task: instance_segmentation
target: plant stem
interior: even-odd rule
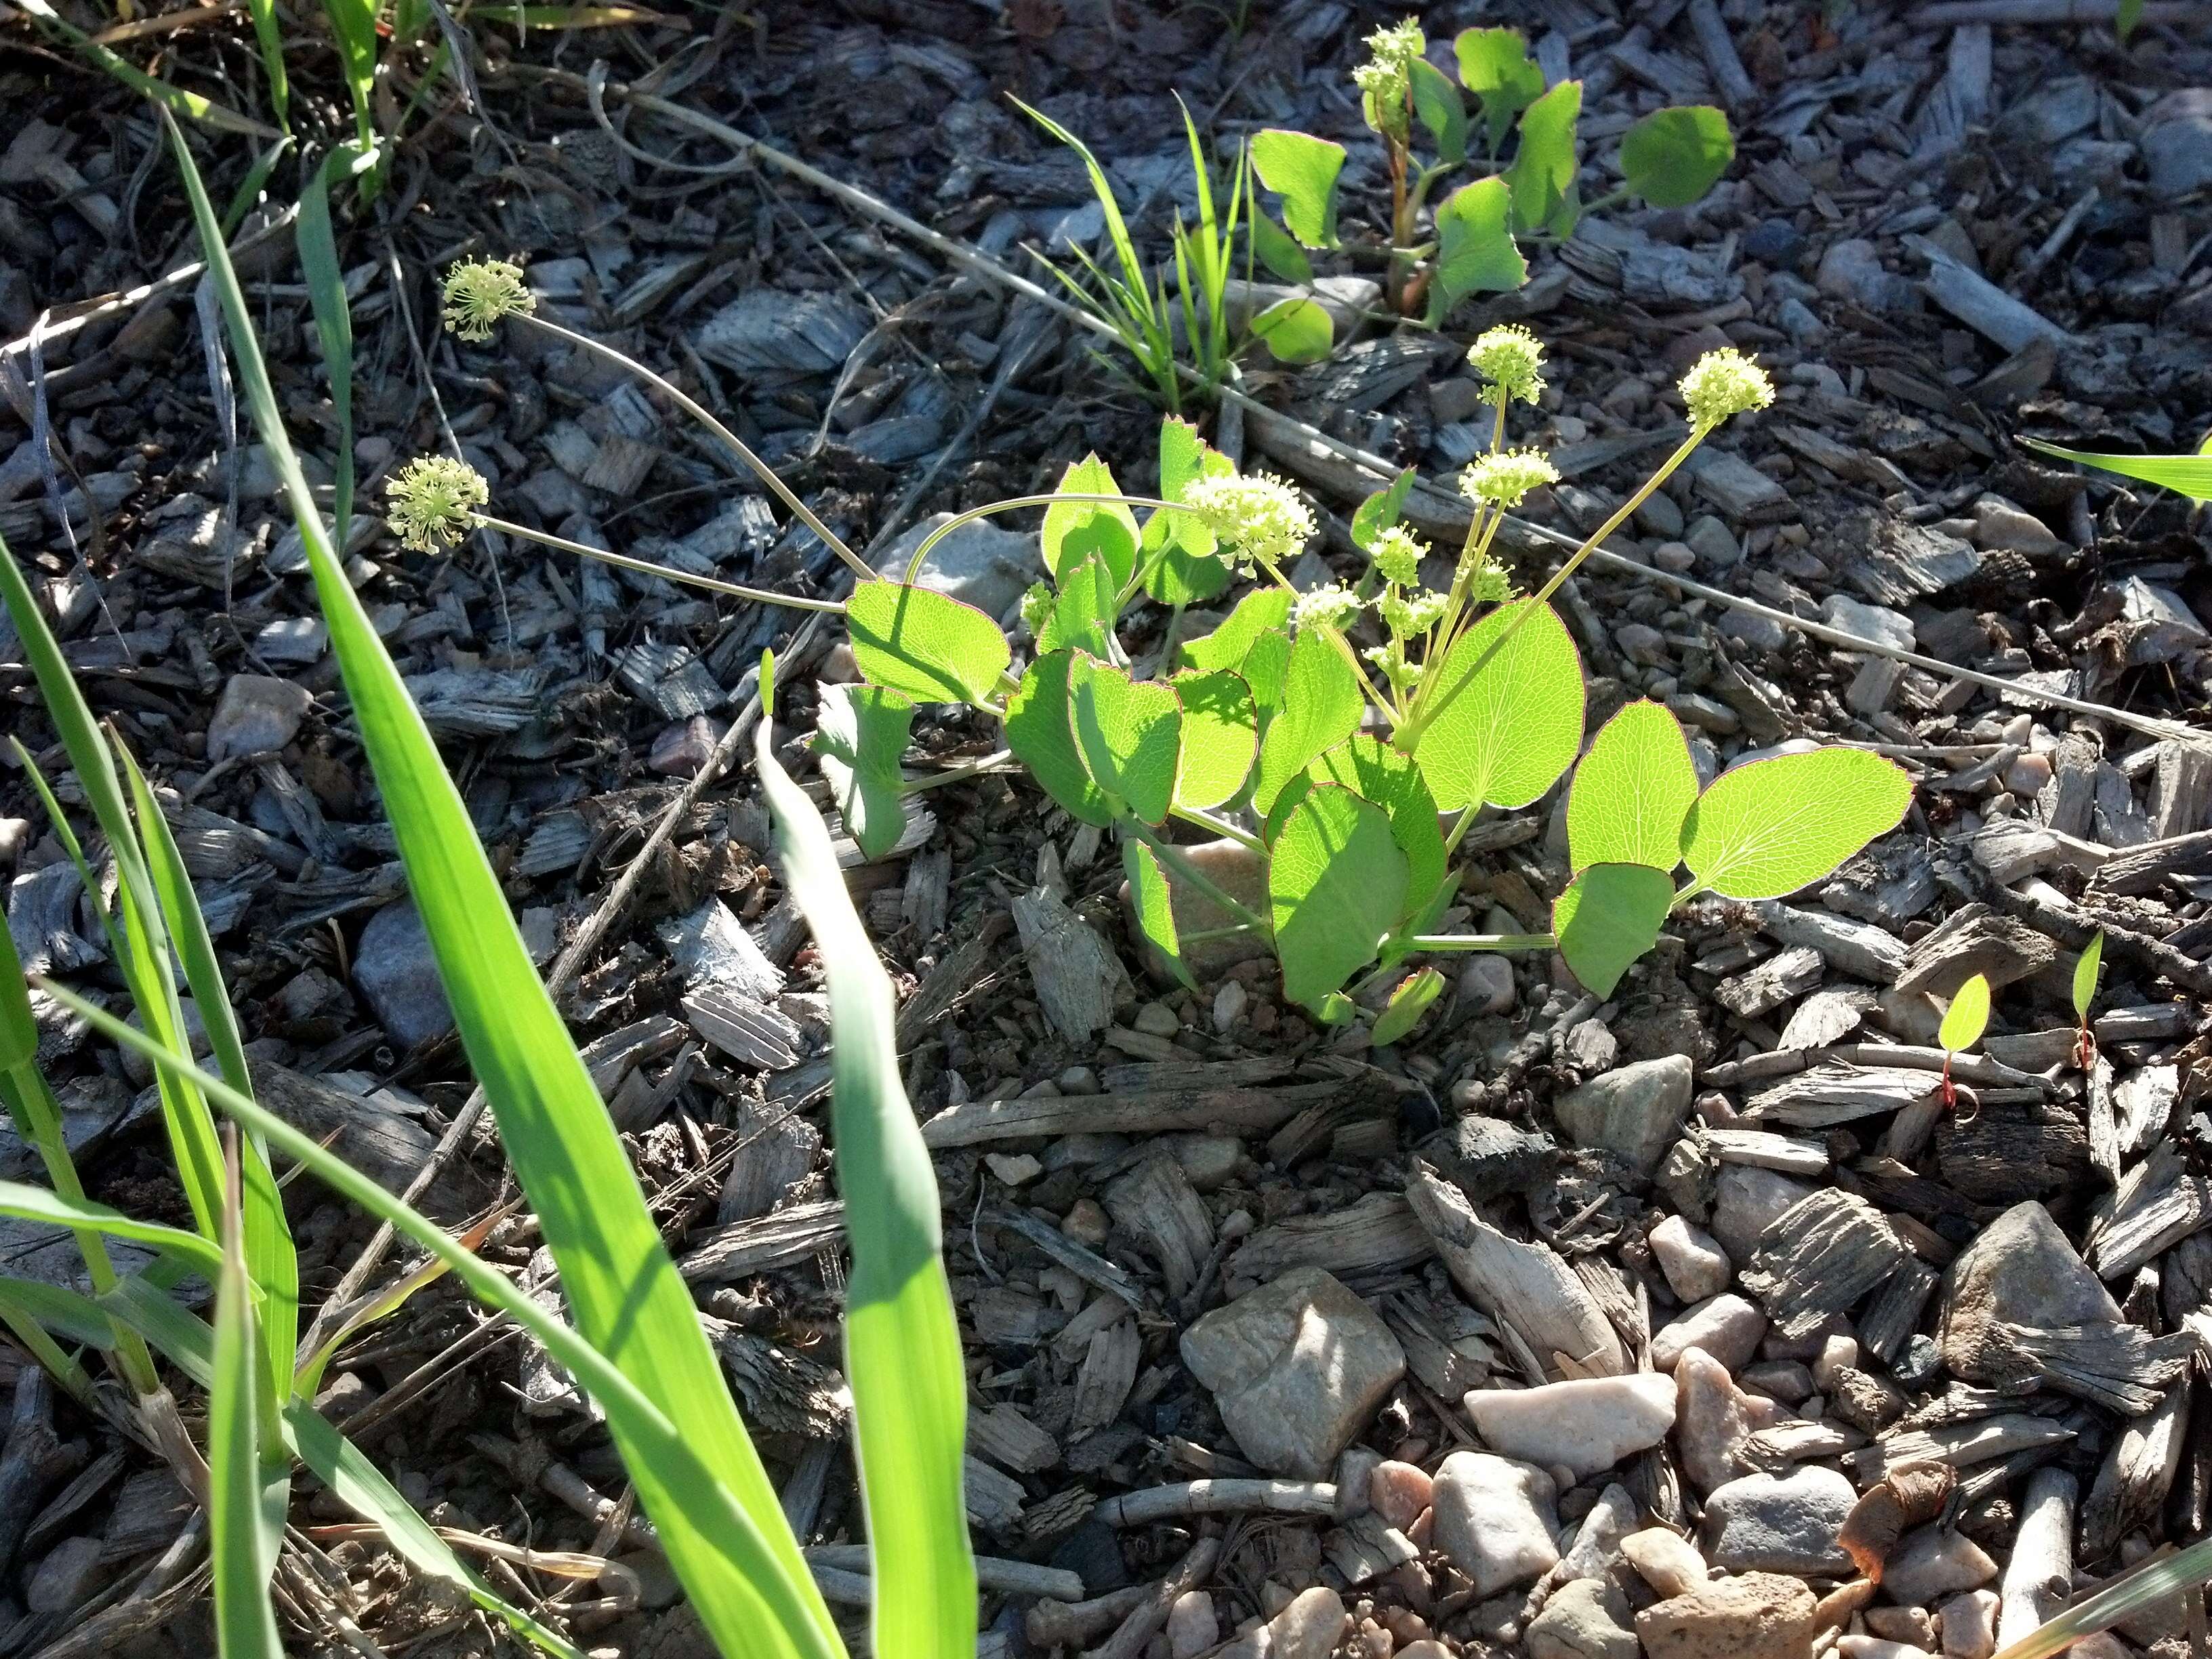
[[[1224,909],[1242,919],[1244,923],[1270,937],[1273,930],[1266,920],[1221,888],[1191,863],[1180,849],[1158,839],[1152,832],[1133,819],[1123,819],[1124,827],[1148,847],[1165,866]]]
[[[596,548],[478,512],[471,515],[477,525],[611,565],[751,601],[809,611],[842,614],[847,610],[844,602],[787,595],[726,581],[601,549]]]
[[[1554,934],[1535,934],[1415,935],[1407,942],[1413,951],[1438,952],[1503,952],[1542,951],[1555,948],[1557,941]]]
[[[1264,852],[1265,845],[1261,840],[1232,823],[1200,809],[1170,806],[1171,815],[1183,821],[1210,830],[1220,837],[1232,841],[1253,852]]]
[[[765,483],[770,490],[850,568],[857,580],[875,580],[877,574],[803,501],[757,453],[702,405],[665,378],[619,350],[591,337],[533,314],[518,313],[518,319],[592,352],[633,373],[655,386],[708,428]]]
[[[903,795],[910,795],[1004,769],[1012,758],[1011,750],[1001,749],[940,772],[903,781],[899,792]]]
[[[1461,678],[1461,687],[1471,683],[1503,648],[1526,620],[1549,600],[1565,580],[1684,462],[1712,428],[1694,425],[1686,439],[1626,501],[1592,533],[1528,601],[1514,602],[1515,615]],[[1411,747],[1436,712],[1430,708],[1418,710],[1404,738],[1405,746]]]

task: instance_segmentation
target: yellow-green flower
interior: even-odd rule
[[[1504,507],[1516,507],[1531,490],[1559,481],[1560,474],[1544,454],[1534,450],[1509,450],[1482,456],[1462,474],[1462,489],[1469,497]]]
[[[483,477],[465,462],[445,456],[423,456],[407,464],[386,482],[387,522],[406,547],[430,552],[458,544],[472,529],[474,512],[489,503],[489,487]]]
[[[1421,676],[1420,665],[1409,661],[1395,645],[1370,647],[1362,653],[1384,677],[1394,690],[1401,695],[1410,691],[1419,682]]]
[[[1510,574],[1486,550],[1471,556],[1473,562],[1467,570],[1465,588],[1468,599],[1475,605],[1499,604],[1510,598],[1513,591]]]
[[[1299,595],[1295,605],[1295,619],[1300,627],[1320,625],[1340,630],[1351,625],[1363,607],[1358,595],[1339,584],[1328,584]]]
[[[1410,592],[1386,592],[1377,602],[1377,611],[1395,639],[1405,640],[1425,635],[1443,619],[1448,603],[1448,596],[1440,592],[1419,590]]]
[[[1234,562],[1256,561],[1265,565],[1281,566],[1304,549],[1317,530],[1314,515],[1284,480],[1263,472],[1248,477],[1204,477],[1191,482],[1183,491],[1183,503],[1198,512],[1213,531],[1225,554]]]
[[[1733,415],[1764,409],[1772,403],[1774,392],[1770,377],[1753,359],[1733,347],[1717,349],[1705,354],[1680,380],[1679,388],[1695,424],[1709,430]]]
[[[1377,532],[1369,549],[1370,558],[1387,581],[1401,586],[1413,586],[1419,582],[1419,566],[1430,550],[1427,544],[1401,526],[1390,526]]]
[[[443,319],[447,326],[464,340],[480,342],[490,339],[495,322],[508,315],[531,313],[536,309],[536,297],[526,286],[521,269],[513,263],[497,260],[466,260],[456,264],[448,271],[443,289]]]
[[[1528,329],[1517,324],[1492,327],[1479,337],[1468,351],[1468,362],[1479,374],[1509,400],[1516,398],[1533,404],[1539,401],[1544,388],[1542,365],[1545,349],[1540,340]]]
[[[1367,38],[1371,58],[1352,70],[1352,79],[1363,95],[1363,113],[1370,127],[1402,142],[1409,133],[1407,113],[1410,64],[1425,53],[1427,40],[1417,18],[1408,18],[1397,25],[1379,29]]]

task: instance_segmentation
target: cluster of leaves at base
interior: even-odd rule
[[[1532,805],[1560,779],[1582,748],[1584,708],[1580,658],[1556,613],[1523,600],[1496,606],[1468,629],[1434,671],[1441,687],[1409,749],[1363,732],[1368,703],[1349,642],[1332,627],[1296,619],[1290,592],[1277,585],[1247,592],[1212,632],[1182,644],[1158,678],[1138,678],[1115,633],[1123,606],[1141,594],[1176,606],[1216,597],[1229,585],[1231,567],[1202,518],[1160,508],[1141,523],[1127,505],[1066,501],[1048,510],[1040,537],[1050,580],[1028,607],[1036,652],[1017,678],[1011,644],[988,616],[923,586],[863,583],[848,612],[860,685],[827,689],[817,747],[851,832],[871,856],[894,845],[903,824],[900,763],[918,703],[963,703],[1002,720],[1007,748],[1068,815],[1121,833],[1133,907],[1147,939],[1181,972],[1189,888],[1170,884],[1176,854],[1158,832],[1176,814],[1247,809],[1261,827],[1268,903],[1259,924],[1281,962],[1286,997],[1331,1018],[1348,1015],[1340,991],[1361,970],[1409,957],[1455,893],[1438,813]],[[1636,704],[1606,726],[1578,771],[1568,814],[1576,875],[1554,917],[1560,945],[1578,977],[1603,994],[1652,943],[1675,896],[1671,872],[1686,862],[1698,886],[1740,898],[1779,896],[1814,879],[1900,819],[1911,790],[1902,771],[1864,751],[1823,749],[1740,767],[1700,793],[1681,727],[1662,707]],[[1195,479],[1234,471],[1189,425],[1170,418],[1161,428],[1162,498],[1178,501]],[[1068,470],[1062,494],[1116,494],[1112,472],[1094,455]],[[1393,1024],[1410,1027],[1440,983],[1419,983]],[[1359,514],[1354,536],[1369,540],[1395,520],[1389,508]]]
[[[1516,29],[1474,27],[1462,31],[1453,42],[1460,86],[1414,49],[1390,65],[1390,88],[1365,96],[1369,120],[1393,148],[1394,165],[1403,176],[1400,197],[1413,211],[1398,213],[1392,241],[1401,251],[1412,249],[1413,220],[1433,185],[1478,157],[1502,171],[1452,191],[1433,210],[1433,235],[1423,255],[1424,270],[1397,295],[1404,310],[1422,310],[1433,325],[1473,293],[1516,289],[1528,276],[1516,237],[1536,234],[1571,236],[1583,210],[1577,187],[1582,82],[1567,80],[1550,88]],[[1261,183],[1281,198],[1282,224],[1255,210],[1251,232],[1260,261],[1284,281],[1304,283],[1314,276],[1309,252],[1339,248],[1337,186],[1347,152],[1341,144],[1296,131],[1268,128],[1253,137],[1250,158]],[[1619,157],[1625,193],[1659,207],[1688,205],[1705,194],[1734,158],[1734,141],[1725,114],[1709,105],[1658,109],[1635,123],[1623,137]],[[1413,172],[1412,128],[1415,123],[1429,136],[1436,158]],[[1389,41],[1419,43],[1419,29],[1410,23],[1374,37],[1380,64]],[[1475,99],[1472,116],[1461,88]]]

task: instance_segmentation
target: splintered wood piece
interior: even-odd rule
[[[1519,1243],[1486,1222],[1456,1188],[1421,1164],[1408,1183],[1407,1200],[1462,1291],[1499,1324],[1512,1328],[1542,1368],[1540,1381],[1557,1382],[1583,1376],[1627,1374],[1628,1354],[1601,1305],[1564,1259],[1542,1243]]]
[[[1340,1277],[1412,1266],[1431,1257],[1434,1249],[1403,1194],[1374,1191],[1341,1209],[1324,1213],[1289,1217],[1254,1231],[1226,1260],[1223,1270],[1224,1283],[1237,1291],[1274,1279],[1297,1267],[1318,1267]]]
[[[1831,1315],[1844,1313],[1912,1260],[1910,1251],[1882,1214],[1864,1199],[1838,1188],[1825,1188],[1807,1195],[1767,1224],[1749,1267],[1741,1274],[1743,1285],[1763,1302],[1781,1334],[1792,1339],[1807,1335]]]
[[[988,1224],[1012,1229],[1073,1273],[1134,1309],[1151,1308],[1156,1302],[1129,1273],[1027,1211],[1006,1206],[988,1207],[981,1219]]]
[[[802,1116],[748,1107],[742,1112],[738,1123],[738,1146],[719,1199],[716,1220],[724,1224],[756,1219],[774,1212],[812,1173],[823,1143],[820,1130]]]
[[[792,1206],[765,1217],[694,1231],[691,1248],[677,1261],[684,1278],[693,1283],[725,1283],[809,1259],[823,1251],[839,1248],[842,1238],[842,1202],[825,1200]]]
[[[1819,987],[1826,968],[1820,952],[1808,945],[1792,945],[1746,971],[1720,982],[1714,989],[1714,998],[1741,1020],[1753,1020]]]
[[[2118,1547],[2122,1537],[2136,1527],[2152,1523],[2161,1510],[2179,1468],[2185,1442],[2192,1387],[2185,1372],[2154,1410],[2121,1425],[2081,1506],[2078,1532],[2083,1553],[2090,1559],[2101,1559]]]
[[[1980,1205],[2005,1206],[2068,1188],[2087,1175],[2090,1169],[2087,1130],[2084,1121],[2064,1103],[2017,1099],[2012,1091],[1978,1090],[1979,1109],[1970,1117],[1948,1114],[1937,1122],[1935,1139],[1936,1165],[1942,1179],[1963,1198]]]
[[[1127,982],[1127,973],[1097,933],[1048,887],[1014,898],[1012,908],[1039,1005],[1054,1030],[1070,1042],[1085,1043],[1114,1024],[1114,1008]]]
[[[2003,1413],[1923,1428],[1894,1428],[1873,1445],[1842,1459],[1861,1484],[1881,1479],[1891,1470],[1905,1463],[1938,1460],[1959,1468],[2010,1457],[2017,1453],[2058,1444],[2073,1438],[2076,1431],[2056,1420],[2024,1413]]]
[[[1179,1299],[1192,1289],[1212,1250],[1215,1237],[1211,1217],[1179,1162],[1163,1152],[1145,1158],[1135,1169],[1109,1184],[1103,1197],[1105,1207],[1116,1225],[1142,1244],[1160,1265],[1170,1296]]]
[[[1832,1060],[1776,1083],[1752,1096],[1746,1103],[1746,1117],[1805,1128],[1821,1128],[1901,1109],[1911,1104],[1935,1089],[1936,1080],[1923,1070],[1894,1066],[1859,1066]]]
[[[2002,1649],[2023,1640],[2063,1609],[2073,1594],[2073,1522],[2078,1488],[2075,1476],[2062,1468],[2043,1468],[2031,1475],[2012,1551],[2001,1581],[1997,1642]]]
[[[2086,1255],[2100,1279],[2123,1280],[2144,1263],[2212,1224],[2212,1180],[2191,1171],[2172,1142],[2162,1142],[2122,1178],[2109,1210],[2092,1224]]]
[[[2057,947],[2054,941],[2023,922],[1992,914],[1986,906],[1976,902],[1955,911],[1909,949],[1906,963],[1896,983],[1902,995],[1931,994],[1948,998],[1973,975],[1983,974],[1994,989],[2041,973],[2057,959]]]
[[[971,1404],[968,1416],[967,1444],[969,1449],[1012,1472],[1031,1474],[1041,1473],[1057,1465],[1061,1456],[1059,1443],[1013,1405],[1002,1403],[985,1408]]]
[[[249,1058],[249,1076],[257,1100],[391,1191],[405,1191],[435,1152],[435,1138],[413,1117],[386,1099],[349,1092],[317,1077]],[[456,1215],[473,1208],[484,1196],[482,1182],[464,1162],[448,1160],[418,1202],[434,1214]]]
[[[805,1044],[799,1026],[780,1012],[734,990],[712,983],[684,997],[681,1005],[691,1029],[715,1048],[743,1064],[769,1071],[787,1070],[799,1062]]]
[[[967,1102],[947,1108],[921,1126],[925,1144],[936,1150],[1022,1139],[1049,1139],[1079,1133],[1148,1134],[1222,1128],[1235,1131],[1272,1131],[1314,1103],[1340,1093],[1342,1085],[1331,1081],[1274,1089],[1199,1088]]]
[[[1429,1391],[1443,1400],[1456,1400],[1470,1390],[1486,1386],[1500,1363],[1498,1330],[1487,1316],[1449,1296],[1432,1297],[1425,1291],[1413,1291],[1389,1294],[1379,1304],[1379,1311],[1406,1353],[1410,1370]]]
[[[1092,1335],[1078,1375],[1067,1433],[1073,1441],[1115,1423],[1127,1401],[1136,1376],[1143,1344],[1134,1318],[1125,1316]]]
[[[1878,1290],[1858,1321],[1859,1338],[1869,1352],[1891,1367],[1903,1358],[1907,1344],[1918,1328],[1922,1310],[1940,1280],[1936,1271],[1915,1256],[1907,1259]]]
[[[2212,830],[2198,830],[2191,833],[2172,836],[2116,854],[2102,866],[2092,884],[2094,888],[2124,896],[2152,893],[2171,876],[2203,874],[2212,868]]]
[[[850,1401],[843,1378],[836,1370],[717,1318],[702,1315],[702,1323],[743,1404],[747,1420],[773,1433],[791,1433],[811,1440],[842,1435],[849,1419]]]
[[[2156,1338],[2136,1324],[2108,1322],[2041,1328],[1994,1321],[1982,1352],[1983,1379],[2002,1390],[2021,1394],[2048,1387],[2097,1403],[2125,1415],[2139,1416],[2156,1407],[2171,1382],[2182,1374],[2197,1346],[2187,1332]]]

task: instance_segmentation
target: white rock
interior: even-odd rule
[[[1687,1055],[1671,1054],[1622,1066],[1589,1080],[1554,1103],[1559,1122],[1578,1146],[1601,1147],[1619,1153],[1645,1179],[1652,1176],[1680,1132],[1691,1100],[1693,1066]]]
[[[1302,1267],[1199,1319],[1182,1335],[1180,1346],[1184,1363],[1202,1385],[1212,1391],[1223,1421],[1250,1462],[1270,1472],[1316,1481],[1328,1477],[1338,1455],[1405,1373],[1404,1352],[1388,1326],[1357,1296],[1322,1268]]]
[[[1672,1291],[1686,1304],[1702,1302],[1726,1290],[1733,1277],[1733,1264],[1715,1237],[1680,1214],[1668,1216],[1648,1234],[1648,1242]]]
[[[1571,1582],[1554,1594],[1523,1633],[1522,1650],[1529,1659],[1638,1659],[1640,1644],[1629,1626],[1631,1616],[1626,1595],[1609,1581],[1593,1577]]]
[[[1832,1334],[1824,1339],[1820,1352],[1812,1363],[1811,1371],[1815,1385],[1824,1391],[1832,1392],[1840,1372],[1859,1368],[1860,1347],[1854,1337]]]
[[[1972,541],[1980,549],[2009,550],[2032,556],[2046,556],[2066,551],[2067,544],[2040,519],[2000,496],[1986,494],[1975,503]]]
[[[1976,1589],[1949,1597],[1937,1608],[1942,1644],[1946,1659],[1990,1659],[1996,1650],[1996,1625],[1999,1597],[1988,1589]]]
[[[1978,1589],[1997,1576],[1997,1565],[1979,1546],[1962,1534],[1937,1525],[1927,1525],[1907,1534],[1891,1552],[1885,1566],[1881,1587],[1890,1600],[1906,1607],[1929,1607],[1958,1592]]]
[[[1788,1409],[1771,1401],[1747,1394],[1735,1385],[1724,1366],[1699,1349],[1691,1348],[1678,1359],[1674,1373],[1678,1398],[1675,1437],[1683,1469],[1699,1492],[1708,1492],[1744,1472],[1736,1464],[1736,1455],[1750,1435],[1789,1416]]]
[[[1628,1455],[1661,1443],[1674,1422],[1677,1391],[1671,1379],[1651,1372],[1628,1376],[1574,1380],[1522,1389],[1495,1389],[1469,1391],[1463,1403],[1486,1444],[1504,1455],[1547,1468],[1564,1467],[1579,1479],[1611,1469]]]
[[[1563,1558],[1555,1575],[1571,1579],[1591,1578],[1603,1576],[1618,1554],[1621,1540],[1637,1529],[1638,1505],[1626,1486],[1614,1482],[1607,1486],[1576,1533],[1574,1541]]]
[[[1909,1644],[1893,1641],[1870,1635],[1855,1633],[1844,1635],[1838,1642],[1838,1651],[1844,1659],[1931,1659],[1924,1650]]]
[[[210,762],[276,752],[289,744],[313,702],[313,693],[295,682],[255,674],[237,674],[227,683],[206,732],[206,754]]]
[[[1672,1372],[1683,1353],[1692,1347],[1702,1349],[1733,1372],[1741,1369],[1752,1358],[1767,1327],[1766,1317],[1757,1306],[1739,1294],[1723,1293],[1690,1308],[1653,1335],[1650,1350],[1652,1364],[1659,1371]]]
[[[1470,1018],[1505,1013],[1513,1008],[1518,995],[1510,962],[1504,956],[1497,953],[1474,952],[1462,969],[1457,995],[1462,1012]]]
[[[1329,1659],[1350,1620],[1339,1592],[1326,1586],[1314,1586],[1301,1592],[1271,1620],[1268,1626],[1270,1659]]]
[[[1665,1528],[1653,1527],[1630,1534],[1621,1540],[1620,1554],[1663,1598],[1680,1595],[1708,1581],[1710,1569],[1695,1545]]]
[[[1433,1541],[1471,1581],[1474,1595],[1480,1601],[1544,1574],[1558,1563],[1556,1489],[1552,1478],[1540,1468],[1488,1453],[1461,1451],[1446,1457],[1434,1477]]]
[[[1218,1619],[1211,1595],[1205,1590],[1193,1589],[1178,1595],[1170,1608],[1166,1629],[1172,1659],[1191,1659],[1213,1647],[1219,1639]]]

